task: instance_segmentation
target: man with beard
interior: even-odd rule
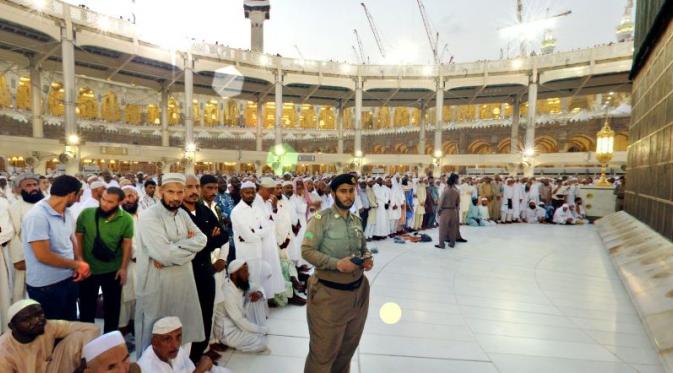
[[[13,282],[12,301],[15,302],[25,298],[26,289],[25,284],[25,272],[26,268],[21,239],[21,225],[25,216],[44,196],[39,187],[40,180],[34,175],[30,174],[24,174],[18,178],[17,182],[21,193],[21,198],[17,199],[9,208],[9,213],[14,230],[14,237],[9,244],[9,253],[14,267]]]
[[[205,340],[202,315],[191,261],[199,251],[203,250],[207,243],[207,238],[194,223],[187,212],[180,207],[184,198],[186,180],[184,175],[175,173],[163,174],[161,189],[161,202],[141,213],[138,232],[140,240],[140,246],[137,253],[136,316],[135,322],[137,350],[137,356],[150,344],[152,327],[157,320],[168,315],[178,316],[187,327],[184,336],[184,344]]]
[[[297,293],[305,291],[304,286],[300,283],[297,269],[289,255],[289,249],[295,246],[293,239],[295,238],[293,233],[292,222],[296,220],[294,208],[287,197],[283,195],[282,180],[277,180],[274,190],[274,194],[276,198],[276,205],[274,209],[275,234],[282,272],[286,285],[285,301],[297,305],[304,305],[306,300]],[[282,305],[279,301],[278,296],[274,300]]]
[[[123,335],[133,332],[133,325],[132,320],[134,320],[136,295],[135,291],[136,265],[136,257],[139,246],[139,241],[138,234],[134,234],[132,239],[131,258],[128,264],[127,269],[126,283],[122,287],[121,303],[119,319],[119,327]],[[133,219],[133,231],[137,232],[139,216],[138,211],[138,193],[136,188],[131,185],[127,185],[122,187],[125,197],[121,204],[122,209],[128,213]]]
[[[0,372],[27,372],[34,373],[57,372],[73,372],[79,366],[83,346],[99,334],[99,327],[93,324],[50,319],[45,317],[45,313],[39,303],[31,299],[24,299],[13,304],[9,309],[9,330],[0,337]]]
[[[15,198],[14,194],[13,193],[7,177],[3,175],[0,175],[0,198],[5,198],[8,202],[12,202]]]
[[[262,293],[256,289],[251,289],[249,278],[248,266],[244,260],[238,259],[230,263],[228,268],[229,276],[224,286],[224,302],[217,306],[215,314],[214,336],[222,343],[243,352],[261,352],[267,350],[267,338],[268,328],[266,324],[264,298]]]
[[[131,256],[134,224],[132,216],[119,207],[125,196],[123,190],[117,187],[110,187],[103,193],[99,207],[83,209],[77,220],[76,237],[84,259],[90,266],[92,275],[80,283],[79,296],[80,321],[94,323],[98,296],[101,289],[103,294],[104,334],[118,329],[122,290],[127,278],[127,269]]]
[[[97,207],[99,206],[102,195],[105,190],[107,185],[103,181],[95,180],[90,185],[90,196],[87,198],[75,204],[72,208],[72,213],[74,218],[77,219],[83,210],[88,208]]]
[[[316,191],[321,200],[321,205],[320,209],[324,209],[328,208],[332,206],[333,202],[329,188],[325,181],[320,180],[316,184]]]
[[[154,205],[159,201],[155,196],[157,184],[153,179],[147,179],[144,184],[144,194],[139,202],[139,206],[140,210],[144,210],[148,209]]]
[[[216,289],[214,274],[224,269],[224,261],[216,262],[216,269],[211,261],[211,253],[228,242],[228,236],[221,226],[217,217],[212,210],[200,201],[202,185],[212,185],[217,183],[213,175],[205,175],[199,180],[193,175],[188,175],[186,179],[185,196],[182,202],[182,209],[187,212],[194,224],[206,235],[207,239],[204,249],[198,252],[192,260],[193,272],[202,315],[205,339],[199,342],[192,343],[190,358],[193,362],[197,363],[208,346],[212,324],[212,319]]]
[[[383,183],[383,178],[378,177],[373,187],[373,191],[375,196],[377,209],[375,215],[375,219],[373,222],[373,227],[371,233],[373,239],[378,240],[383,239],[391,233],[389,229],[390,225],[388,218],[389,203],[390,197],[390,191]]]
[[[460,197],[460,192],[457,187],[459,176],[452,172],[447,181],[447,186],[440,197],[438,205],[439,219],[439,244],[434,246],[441,249],[445,249],[445,242],[449,241],[449,247],[453,248],[456,242],[468,242],[461,237],[459,229]]]
[[[334,178],[330,185],[335,202],[333,206],[316,214],[309,224],[302,245],[302,256],[317,269],[309,281],[309,296],[307,314],[310,338],[309,351],[304,368],[304,372],[348,372],[353,354],[357,348],[366,320],[369,302],[369,283],[363,272],[371,269],[373,265],[370,251],[367,249],[360,218],[355,214],[349,212],[355,198],[355,176],[343,174]]]
[[[215,199],[215,201],[222,214],[222,225],[226,228],[230,244],[227,262],[230,262],[236,258],[236,251],[231,220],[231,215],[233,208],[240,202],[240,191],[241,181],[235,176],[230,178],[230,185],[228,186],[225,178],[221,176],[218,180],[218,193]]]
[[[50,183],[48,178],[40,174],[39,179],[39,188],[45,197],[49,197],[49,195]]]
[[[90,267],[83,259],[73,232],[75,225],[69,209],[77,200],[83,184],[73,176],[63,175],[55,178],[51,188],[51,196],[39,202],[26,215],[22,224],[22,242],[26,265],[26,283],[29,296],[40,303],[47,318],[75,321],[77,317],[78,282],[83,280],[90,275]]]

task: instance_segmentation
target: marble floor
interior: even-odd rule
[[[664,372],[630,300],[601,245],[600,239],[592,226],[521,225],[476,228],[462,227],[462,233],[470,241],[447,250],[434,249],[433,243],[396,244],[389,240],[370,244],[380,250],[375,257],[375,268],[368,274],[372,287],[368,320],[359,348],[352,362],[352,372],[368,373],[385,372],[500,372],[504,373],[609,372]],[[290,306],[272,310],[270,318],[270,354],[260,355],[228,351],[219,363],[237,372],[301,372],[308,349],[308,332],[304,308]],[[379,316],[381,305],[391,302],[400,306],[402,313],[400,321],[391,325],[384,323]],[[434,237],[438,234],[435,230],[428,233]]]

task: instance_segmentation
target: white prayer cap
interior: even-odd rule
[[[4,175],[0,175],[0,179],[8,180],[6,179],[8,178]]]
[[[122,335],[119,331],[114,331],[102,335],[92,340],[83,347],[82,352],[82,356],[86,361],[87,363],[91,361],[103,353],[117,346],[121,345],[125,345],[125,341]]]
[[[7,319],[10,323],[14,316],[22,310],[32,305],[38,305],[40,304],[36,301],[32,299],[25,299],[18,301],[11,305],[8,310],[7,315]]]
[[[120,188],[125,191],[128,190],[132,190],[137,193],[137,188],[135,186],[128,184],[130,185],[125,185]]]
[[[292,181],[287,180],[289,181],[284,181],[282,184],[283,187],[287,186],[290,185],[288,186],[293,186],[293,185]]]
[[[107,186],[107,185],[104,181],[100,181],[96,180],[97,181],[93,181],[90,185],[90,189],[94,189],[101,188],[101,187],[106,188]]]
[[[229,275],[233,274],[234,273],[240,269],[245,263],[246,265],[246,261],[242,259],[236,259],[229,263],[228,270]]]
[[[98,179],[98,176],[94,175],[92,175],[87,178],[87,183],[90,183]]]
[[[256,189],[256,186],[254,182],[250,181],[246,181],[242,183],[240,189],[244,189],[249,188]]]
[[[564,208],[569,208],[569,205],[566,203],[565,203],[561,206]]]
[[[182,324],[179,318],[174,316],[169,316],[160,319],[153,324],[152,334],[166,334],[178,329],[182,327]]]
[[[274,188],[276,184],[270,177],[262,177],[260,181],[260,185],[265,188]]]
[[[176,183],[180,184],[184,186],[186,183],[186,178],[184,174],[178,173],[168,173],[163,175],[162,180],[162,185],[165,184],[172,183]]]
[[[274,180],[275,187],[276,186],[281,185],[282,187],[283,183],[283,180],[281,179],[278,179]]]
[[[312,178],[308,177],[307,177],[303,179],[303,182],[307,182],[311,181],[311,182],[313,181]]]

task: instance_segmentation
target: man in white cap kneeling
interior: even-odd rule
[[[217,373],[226,373],[231,370],[213,365],[213,361],[206,355],[203,354],[196,367],[189,357],[189,350],[182,346],[182,335],[183,333],[182,324],[179,318],[173,316],[169,316],[160,319],[153,324],[151,344],[144,350],[138,364],[143,372],[162,373],[204,373],[208,372]]]
[[[266,324],[266,304],[263,294],[259,291],[250,287],[248,266],[245,260],[237,259],[230,263],[228,268],[229,276],[224,285],[224,301],[216,306],[213,334],[220,342],[228,346],[244,352],[261,352],[267,350],[267,338],[268,328]]]
[[[17,372],[46,373],[73,372],[80,364],[82,346],[100,334],[99,327],[93,324],[60,320],[47,320],[40,304],[33,299],[24,299],[13,304],[8,310],[9,330],[0,337],[0,372]]]
[[[85,345],[82,351],[83,369],[83,373],[99,373],[114,372],[119,373],[140,372],[138,365],[130,362],[130,356],[124,339],[122,335],[119,331],[113,331],[96,338]]]

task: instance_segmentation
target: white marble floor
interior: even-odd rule
[[[372,288],[369,314],[364,334],[352,364],[352,372],[368,373],[385,372],[500,372],[504,373],[609,372],[664,372],[630,300],[604,251],[593,226],[503,225],[480,228],[462,227],[462,233],[470,242],[445,250],[435,249],[432,243],[396,244],[389,240],[370,244],[380,250],[375,257],[375,269],[368,273]],[[290,306],[271,311],[269,340],[271,355],[257,355],[228,351],[219,363],[238,372],[301,372],[308,349],[308,332],[304,308]],[[397,303],[402,309],[401,321],[393,325],[384,324],[379,317],[380,306],[389,302]]]

